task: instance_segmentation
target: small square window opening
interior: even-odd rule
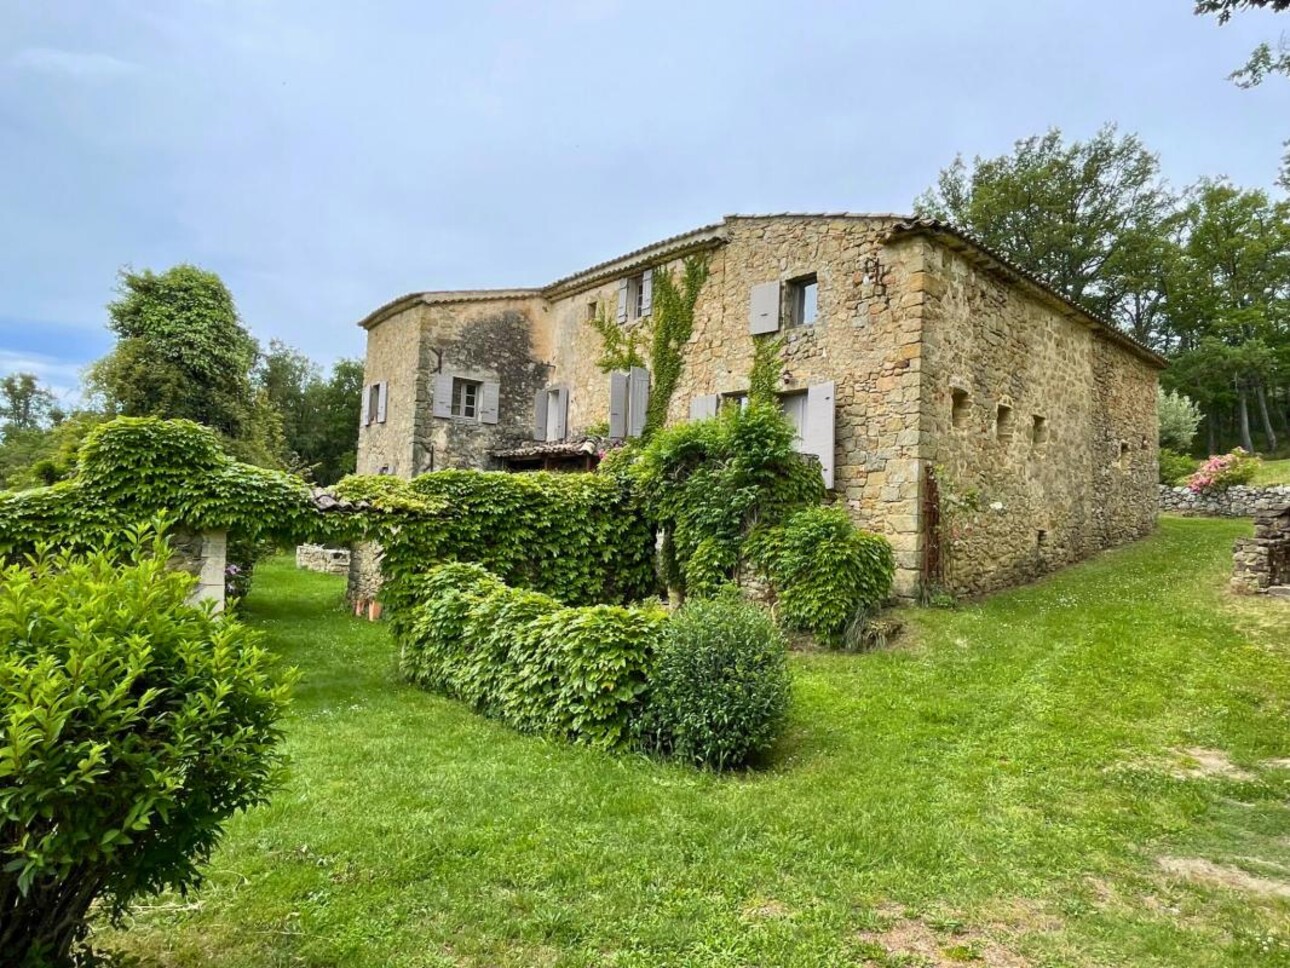
[[[453,378],[452,416],[470,419],[478,419],[481,382],[459,378]]]
[[[1034,415],[1033,419],[1032,434],[1032,442],[1038,446],[1047,442],[1049,433],[1047,422],[1045,417],[1038,415]]]
[[[598,303],[593,300],[587,303],[586,314],[586,320],[593,320],[597,317],[598,309]]]
[[[1001,439],[1007,439],[1011,437],[1013,432],[1013,412],[1012,408],[1004,404],[1000,404],[997,409],[996,426],[996,436]]]
[[[818,318],[818,282],[816,276],[812,275],[789,282],[788,293],[790,302],[788,316],[790,326],[812,326]]]
[[[966,427],[970,410],[968,391],[955,387],[951,392],[951,399],[952,407],[951,411],[952,427],[957,430]]]

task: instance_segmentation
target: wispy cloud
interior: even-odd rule
[[[139,65],[101,52],[81,52],[45,47],[28,47],[12,55],[11,64],[18,68],[48,74],[88,80],[108,79],[133,73],[139,70]]]
[[[17,352],[0,349],[0,377],[14,373],[32,373],[44,384],[51,389],[64,406],[76,406],[81,400],[81,376],[85,366],[42,354]]]

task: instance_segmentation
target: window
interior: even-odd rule
[[[563,411],[563,395],[564,391],[560,388],[551,388],[546,391],[547,422],[546,427],[546,441],[550,442],[563,441],[565,434],[565,423]]]
[[[452,416],[470,419],[479,419],[479,408],[480,392],[482,385],[481,381],[470,380],[461,378],[453,378],[452,403]]]
[[[951,392],[951,420],[953,429],[962,429],[966,427],[969,413],[969,396],[966,390],[959,388],[953,388]]]
[[[1032,442],[1036,445],[1041,445],[1047,442],[1048,438],[1048,425],[1045,417],[1038,415],[1034,415],[1032,426]]]
[[[1004,404],[999,404],[997,408],[996,425],[996,436],[1000,439],[1010,439],[1013,433],[1013,411],[1011,407]]]
[[[381,386],[378,382],[368,387],[366,417],[365,424],[370,424],[376,421],[379,408],[379,402]]]
[[[818,314],[818,283],[815,274],[790,281],[787,288],[789,302],[788,315],[789,326],[807,326],[815,324]]]
[[[735,392],[721,395],[719,399],[719,409],[730,407],[731,408],[737,408],[741,411],[746,410],[749,405],[749,397],[747,392]]]
[[[618,289],[617,320],[621,325],[650,315],[652,308],[652,270],[646,270],[642,273],[619,280]]]
[[[593,300],[587,303],[586,312],[586,318],[588,321],[596,319],[598,308],[597,301]]]
[[[795,449],[801,451],[807,428],[807,393],[803,392],[781,395],[780,400],[780,407],[795,433],[793,444]]]

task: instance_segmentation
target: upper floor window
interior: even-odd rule
[[[652,270],[648,269],[641,273],[619,280],[617,311],[617,321],[622,324],[650,315],[652,310]]]
[[[479,415],[479,405],[482,385],[481,381],[458,378],[453,378],[452,401],[452,416],[473,419],[477,419]]]
[[[788,326],[808,326],[814,324],[818,316],[818,282],[815,274],[789,281],[787,288],[788,302]]]

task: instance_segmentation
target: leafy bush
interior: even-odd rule
[[[1205,494],[1223,491],[1233,486],[1248,484],[1254,479],[1262,462],[1239,447],[1227,454],[1211,456],[1187,479],[1186,485],[1194,494]]]
[[[0,947],[8,964],[66,964],[85,931],[89,907],[98,901],[110,916],[120,916],[133,898],[168,888],[184,889],[199,881],[198,865],[208,859],[229,816],[265,799],[280,776],[279,727],[291,674],[278,673],[256,635],[237,622],[185,604],[195,579],[164,567],[170,551],[163,540],[132,535],[129,550],[120,560],[106,554],[44,556],[0,570],[0,797]]]
[[[1185,454],[1190,448],[1198,426],[1203,416],[1196,404],[1188,397],[1176,391],[1168,391],[1158,387],[1157,398],[1160,446],[1179,454]]]
[[[394,628],[401,644],[400,672],[411,682],[462,699],[479,711],[522,731],[546,734],[603,747],[618,746],[630,736],[630,726],[641,697],[664,618],[661,608],[600,605],[568,608],[542,593],[510,588],[477,563],[451,563],[432,569],[428,575],[406,582],[411,603]]]
[[[791,693],[784,638],[774,623],[760,608],[741,600],[733,590],[714,598],[692,600],[670,617],[655,661],[647,706],[641,722],[641,740],[646,747],[694,764],[719,770],[745,766],[767,751],[778,737],[785,721]]]
[[[1159,473],[1160,483],[1172,486],[1181,484],[1195,472],[1200,466],[1200,461],[1187,455],[1178,453],[1167,448],[1161,448],[1159,456]]]
[[[755,403],[743,410],[732,407],[713,419],[690,422],[659,430],[638,453],[628,469],[636,498],[665,535],[663,572],[689,594],[707,595],[731,580],[740,557],[743,541],[755,525],[772,526],[800,507],[818,504],[824,493],[819,466],[802,458],[793,448],[794,431],[775,406]],[[622,458],[613,467],[620,473]]]
[[[856,528],[844,509],[830,507],[813,507],[796,512],[783,526],[758,532],[749,550],[771,580],[777,592],[780,614],[787,627],[812,632],[836,643],[857,617],[862,619],[877,610],[890,594],[895,568],[891,546],[885,538]]]
[[[416,580],[432,566],[453,561],[478,562],[507,584],[550,594],[564,603],[625,602],[647,597],[656,590],[651,529],[641,513],[634,508],[622,483],[610,475],[542,473],[517,474],[456,470],[427,473],[409,481],[383,476],[346,478],[336,489],[342,497],[369,502],[374,510],[365,515],[370,532],[384,547],[382,570],[387,582],[382,594],[394,614],[416,601]]]

